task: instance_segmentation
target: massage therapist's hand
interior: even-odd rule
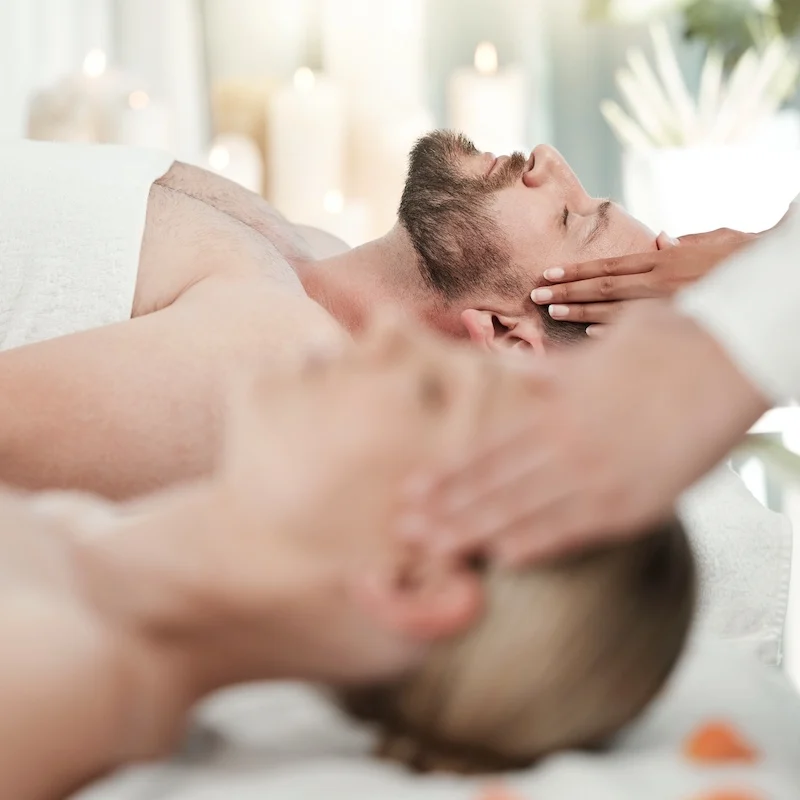
[[[697,281],[734,252],[755,239],[756,235],[720,228],[714,232],[685,236],[677,241],[662,233],[657,240],[659,249],[655,251],[552,268],[545,271],[544,276],[551,284],[534,290],[531,296],[535,303],[549,306],[551,315],[555,320],[597,324],[613,322],[621,312],[646,300],[671,296],[687,285]],[[600,329],[588,328],[589,336],[596,335]]]
[[[678,495],[721,459],[769,405],[732,364],[715,340],[696,324],[659,302],[646,312],[633,311],[602,340],[584,348],[542,360],[528,376],[534,390],[525,415],[509,421],[505,436],[484,441],[470,456],[437,472],[418,475],[409,480],[407,513],[398,520],[398,534],[430,542],[431,546],[459,553],[488,549],[511,563],[540,560],[635,535],[670,511]]]

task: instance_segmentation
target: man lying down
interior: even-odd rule
[[[518,412],[535,397],[527,378],[480,353],[394,330],[348,345],[340,356],[240,384],[232,399],[223,452],[214,474],[145,499],[117,505],[85,495],[0,496],[0,636],[4,654],[0,675],[0,796],[24,800],[59,798],[117,766],[167,754],[179,743],[189,708],[208,692],[245,681],[297,679],[325,684],[335,691],[344,709],[377,725],[384,753],[416,769],[484,772],[526,767],[545,754],[568,747],[598,747],[649,704],[673,668],[687,635],[693,606],[693,564],[683,529],[672,520],[639,540],[533,569],[510,573],[488,559],[459,560],[400,542],[388,533],[402,478],[414,464],[434,454],[452,454],[476,433],[497,431],[507,415]]]
[[[614,204],[589,197],[560,155],[548,146],[498,159],[479,152],[464,138],[441,132],[426,136],[414,149],[397,225],[384,237],[352,251],[322,232],[304,230],[288,223],[260,198],[214,175],[151,152],[28,143],[2,145],[0,170],[6,177],[0,203],[0,315],[0,453],[0,480],[30,488],[74,487],[121,499],[208,472],[219,441],[220,388],[243,364],[290,363],[313,349],[335,347],[350,333],[357,336],[371,312],[383,305],[452,339],[469,339],[490,350],[525,348],[539,354],[552,344],[583,339],[582,327],[554,321],[528,297],[547,265],[655,249],[657,237]]]

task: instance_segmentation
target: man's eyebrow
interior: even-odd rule
[[[594,217],[594,219],[591,227],[582,244],[584,248],[592,244],[597,237],[607,229],[610,219],[609,211],[612,205],[612,200],[605,200],[600,203]]]

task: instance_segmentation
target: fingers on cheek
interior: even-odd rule
[[[549,316],[557,321],[568,321],[581,322],[585,321],[586,313],[585,308],[581,305],[552,304],[548,309]]]

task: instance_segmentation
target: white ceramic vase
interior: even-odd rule
[[[674,236],[726,227],[753,232],[765,230],[781,219],[791,201],[800,193],[800,123],[795,112],[786,112],[776,117],[754,141],[746,145],[665,149],[623,153],[623,185],[625,205],[631,213],[658,232],[662,230]]]

